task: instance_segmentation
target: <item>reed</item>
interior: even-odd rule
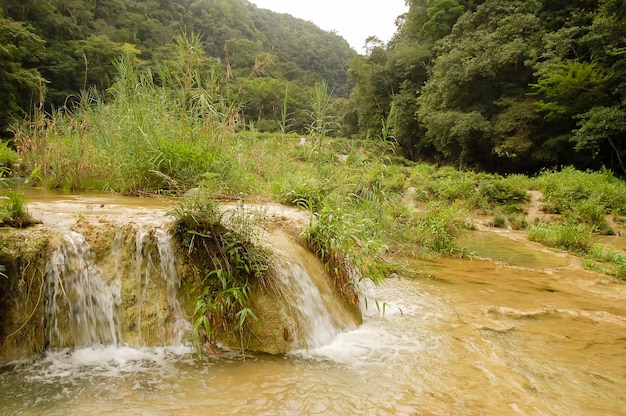
[[[186,58],[180,60],[181,68],[172,65],[160,67],[158,81],[150,71],[142,70],[128,55],[116,61],[117,77],[106,98],[94,90],[84,92],[75,101],[73,106],[57,110],[49,114],[38,114],[32,123],[16,131],[16,141],[31,170],[37,166],[48,187],[78,190],[95,189],[131,194],[141,194],[153,192],[181,193],[198,184],[203,174],[212,170],[217,159],[211,156],[220,154],[221,142],[229,122],[229,114],[220,113],[222,96],[215,93],[221,87],[207,82],[218,82],[214,77],[204,81],[199,71],[191,62],[202,58],[187,56],[195,49],[192,44],[199,39],[193,38],[180,42],[181,54],[187,53]]]

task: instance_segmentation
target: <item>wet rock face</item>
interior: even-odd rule
[[[45,347],[43,313],[44,296],[43,291],[43,274],[51,240],[55,239],[54,233],[43,229],[20,230],[12,229],[1,229],[0,262],[5,269],[0,276],[0,362],[8,361],[38,353]]]

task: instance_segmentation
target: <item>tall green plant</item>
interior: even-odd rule
[[[325,81],[316,84],[314,91],[314,99],[312,103],[311,123],[308,130],[315,143],[317,170],[321,173],[324,156],[324,148],[326,136],[332,129],[333,124],[331,114],[330,116],[332,94],[328,91],[328,87]]]
[[[0,224],[6,225],[18,228],[23,228],[32,225],[34,222],[24,203],[24,195],[14,190],[8,190],[3,197],[0,197]]]
[[[288,91],[289,85],[287,82],[285,85],[285,91],[283,101],[281,107],[281,112],[280,129],[283,134],[287,133],[290,127],[289,122],[290,122],[289,118],[288,105],[289,100]]]
[[[367,278],[376,283],[382,282],[384,278],[385,263],[382,256],[387,247],[376,237],[375,228],[375,222],[369,218],[355,215],[346,212],[340,207],[332,207],[326,202],[317,214],[317,218],[309,224],[304,233],[305,240],[314,253],[325,265],[326,270],[332,277],[336,287],[356,304],[358,303],[358,289],[356,285],[360,279]]]
[[[464,220],[468,213],[454,204],[443,203],[440,201],[434,201],[427,204],[425,212],[417,221],[414,233],[415,243],[418,244],[423,255],[440,254],[450,255],[462,251],[455,243],[455,238],[458,237],[462,230],[468,228],[467,224]]]
[[[253,230],[245,210],[242,206],[227,218],[224,213],[220,212],[211,200],[203,197],[181,204],[175,211],[174,235],[182,246],[185,247],[192,263],[198,267],[202,275],[201,292],[197,298],[194,312],[193,341],[199,354],[205,349],[216,350],[216,344],[222,335],[233,329],[243,333],[247,321],[258,319],[249,306],[249,298],[254,281],[266,281],[269,275],[269,255],[253,243]]]

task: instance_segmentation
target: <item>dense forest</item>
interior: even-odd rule
[[[518,171],[531,173],[540,169],[572,165],[583,169],[605,166],[623,174],[626,145],[626,6],[625,0],[468,0],[408,0],[409,13],[401,18],[396,36],[388,45],[372,43],[368,56],[356,58],[351,65],[351,73],[357,82],[351,98],[359,130],[373,135],[381,129],[381,120],[391,120],[396,137],[408,157],[504,172]]]
[[[248,121],[254,121],[260,129],[278,129],[282,105],[287,91],[290,104],[290,126],[295,130],[302,130],[307,117],[312,87],[316,82],[325,81],[336,97],[347,97],[351,89],[346,63],[357,54],[343,38],[300,19],[258,8],[247,0],[0,0],[0,131],[6,131],[12,118],[25,116],[42,102],[47,110],[64,107],[82,90],[96,88],[103,93],[110,87],[116,74],[115,61],[124,53],[134,55],[136,63],[157,72],[157,66],[176,58],[174,39],[183,33],[199,35],[203,50],[203,68],[230,82],[231,91],[241,91],[241,84],[245,82],[245,92],[240,94],[241,108]],[[264,71],[249,75],[263,62]]]
[[[81,90],[95,89],[105,95],[115,76],[115,62],[122,54],[132,54],[135,64],[155,70],[172,60],[177,50],[173,40],[182,33],[199,35],[203,51],[200,67],[229,86],[225,97],[236,102],[244,122],[238,128],[265,131],[307,133],[316,83],[325,81],[332,93],[333,131],[346,137],[393,140],[406,158],[499,172],[536,172],[542,169],[571,165],[581,169],[606,167],[626,175],[626,0],[407,0],[409,13],[398,17],[396,36],[387,44],[370,37],[366,55],[360,56],[340,37],[299,19],[258,8],[245,0],[0,0],[0,128],[7,135],[11,120],[31,113],[33,108],[55,109],[67,107]]]

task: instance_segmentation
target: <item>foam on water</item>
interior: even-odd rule
[[[107,346],[98,346],[75,349],[64,349],[46,352],[42,359],[22,370],[26,372],[26,380],[53,383],[61,379],[67,384],[69,380],[79,380],[90,379],[94,377],[117,378],[125,377],[130,374],[149,373],[157,373],[162,374],[176,371],[173,364],[182,360],[191,359],[191,348],[187,346],[150,348],[134,348],[125,346],[119,347],[111,345]]]
[[[378,288],[369,281],[365,282],[367,305],[363,311],[365,319],[362,325],[352,330],[339,333],[328,343],[310,349],[297,351],[294,354],[307,359],[321,359],[343,364],[355,368],[384,365],[404,356],[411,356],[427,350],[432,351],[438,349],[438,337],[426,329],[426,322],[435,320],[434,313],[441,305],[434,305],[433,299],[428,299],[415,290],[415,285],[401,279],[385,282]],[[407,324],[413,325],[417,332],[423,327],[423,336],[416,336],[415,332],[407,333],[398,329]]]

